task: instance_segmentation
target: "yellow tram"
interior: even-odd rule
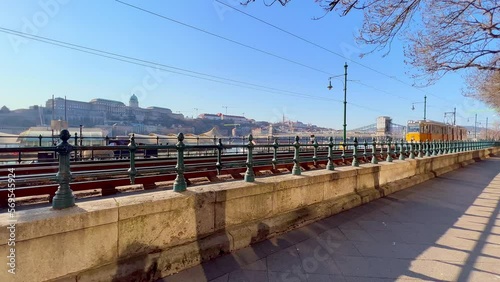
[[[406,140],[410,142],[412,140],[416,142],[430,140],[428,141],[439,140],[467,140],[467,128],[460,126],[447,124],[439,122],[426,120],[419,120],[417,121],[408,121],[407,127]]]

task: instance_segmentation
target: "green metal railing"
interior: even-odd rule
[[[339,144],[334,142],[333,138],[323,139],[321,143],[314,137],[301,144],[299,135],[284,144],[279,144],[277,137],[273,140],[268,139],[266,144],[256,144],[252,134],[247,138],[245,144],[225,144],[222,138],[214,139],[212,145],[186,145],[183,133],[178,134],[176,144],[159,145],[138,145],[135,137],[131,135],[128,145],[108,146],[74,146],[69,143],[70,135],[67,130],[62,130],[59,137],[61,141],[54,147],[43,147],[21,148],[25,150],[35,152],[36,150],[51,151],[55,153],[59,164],[58,172],[56,176],[59,186],[51,205],[56,209],[66,208],[74,205],[75,201],[70,185],[72,177],[71,170],[71,159],[76,157],[73,153],[83,149],[102,150],[108,150],[113,149],[127,152],[130,165],[126,173],[130,180],[130,184],[135,184],[136,177],[146,173],[157,172],[161,173],[170,172],[177,173],[172,189],[177,192],[186,191],[187,183],[184,175],[186,171],[185,157],[188,152],[213,152],[212,156],[216,156],[216,162],[213,166],[219,175],[223,169],[237,166],[246,168],[243,179],[247,182],[255,182],[254,167],[261,165],[272,165],[273,169],[277,169],[278,164],[293,164],[291,171],[292,175],[301,175],[301,164],[305,162],[311,163],[318,168],[319,162],[324,162],[326,170],[335,170],[335,161],[342,161],[345,166],[351,160],[350,165],[355,167],[359,166],[360,162],[376,164],[381,160],[391,162],[395,159],[400,160],[420,158],[442,155],[482,149],[500,145],[499,143],[492,141],[431,141],[407,142],[403,140],[390,140],[378,141],[374,139],[369,142],[365,139],[361,144],[356,137],[351,143]],[[141,170],[136,168],[137,151],[159,150],[175,152],[176,158],[175,168],[149,168]],[[223,163],[223,154],[229,149],[239,149],[246,154],[246,161],[242,163]],[[287,152],[293,152],[293,157],[279,155]],[[0,148],[1,153],[14,148]],[[269,155],[269,159],[258,158],[255,156],[266,156]]]

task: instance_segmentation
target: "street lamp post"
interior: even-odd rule
[[[476,140],[477,130],[477,124],[481,125],[483,124],[482,120],[478,121],[477,120],[477,114],[475,114],[474,132],[474,137]],[[487,141],[488,137],[488,117],[486,117],[485,124],[485,138]]]
[[[485,127],[486,125],[485,132],[485,139],[488,140],[488,117],[486,117],[486,123]]]
[[[424,98],[424,102],[413,102],[412,104],[412,108],[410,109],[415,110],[414,104],[415,106],[415,104],[419,104],[423,103],[424,105],[424,120],[426,120],[426,100],[427,98],[425,94]]]
[[[476,137],[477,131],[477,112],[475,115],[474,133],[474,139],[477,140],[477,135]]]
[[[343,111],[343,119],[343,144],[347,143],[346,142],[346,125],[347,127],[346,120],[346,108],[347,102],[346,98],[347,90],[347,71],[348,67],[347,63],[345,63],[344,68],[344,75],[343,73],[344,79],[344,97],[343,106],[344,104]],[[333,88],[331,84],[331,79],[333,78],[343,76],[341,75],[337,75],[335,76],[329,77],[329,84],[327,88],[330,90]]]

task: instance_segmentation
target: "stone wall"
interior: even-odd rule
[[[317,170],[304,172],[301,176],[285,175],[257,178],[253,184],[238,181],[190,187],[187,192],[179,193],[168,190],[149,192],[78,202],[76,207],[55,211],[48,207],[27,209],[17,212],[16,237],[16,275],[9,274],[6,262],[1,264],[0,281],[152,281],[195,265],[209,259],[308,223],[343,211],[416,184],[497,153],[499,148],[488,149],[405,161],[383,162],[377,165],[364,164],[359,167],[336,167],[335,171]],[[8,214],[4,213],[0,217],[0,251],[7,263],[9,229]]]

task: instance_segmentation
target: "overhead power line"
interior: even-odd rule
[[[163,71],[190,77],[209,81],[238,87],[276,94],[281,95],[297,97],[307,99],[332,101],[342,103],[342,100],[316,96],[308,94],[280,89],[222,77],[194,71],[151,61],[123,55],[116,53],[88,47],[81,45],[53,39],[46,37],[38,36],[25,33],[2,27],[0,27],[0,32],[32,40],[67,49],[122,62],[147,67],[154,68]],[[347,103],[353,106],[384,114],[379,110],[352,103]],[[166,69],[171,68],[175,70]]]
[[[81,52],[106,58],[128,63],[142,66],[155,68],[163,71],[191,77],[210,81],[245,88],[279,94],[282,94],[277,92],[287,93],[287,95],[305,98],[335,100],[292,91],[285,90],[228,78],[189,70],[164,64],[141,59],[101,50],[67,42],[29,34],[1,27],[0,28],[0,32],[6,33],[25,38],[41,42],[48,44]]]
[[[240,42],[214,33],[192,25],[171,18],[157,13],[153,11],[142,8],[119,0],[114,0],[119,3],[149,14],[172,22],[195,30],[232,43],[251,49],[264,54],[284,60],[291,63],[296,64],[321,73],[326,74],[330,76],[331,73],[319,69],[290,59],[285,58],[281,56]],[[285,30],[274,25],[264,21],[244,12],[219,1],[218,2],[246,15],[273,27],[292,36],[304,41],[317,47],[344,58],[355,63],[379,73],[389,77],[389,76],[377,70],[357,62],[351,60],[333,51],[322,46]],[[411,100],[384,90],[381,90],[363,83],[356,81],[351,82],[358,84],[363,85],[370,88],[402,99]]]
[[[372,71],[410,87],[426,94],[431,95],[438,98],[443,100],[449,102],[448,100],[423,90],[400,79],[394,76],[389,75],[372,67],[366,65],[351,59],[339,53],[318,44],[284,29],[277,26],[264,20],[263,20],[243,11],[226,3],[224,3],[219,0],[214,0],[218,3],[236,11],[253,19],[262,23],[291,36],[314,46],[349,61]],[[120,2],[122,1],[116,0]]]
[[[261,53],[283,60],[306,68],[329,75],[330,73],[308,65],[289,59],[255,47],[237,41],[205,30],[179,21],[160,14],[154,12],[119,0],[114,0],[117,2],[122,4],[144,12],[178,24],[218,38],[238,45]]]

